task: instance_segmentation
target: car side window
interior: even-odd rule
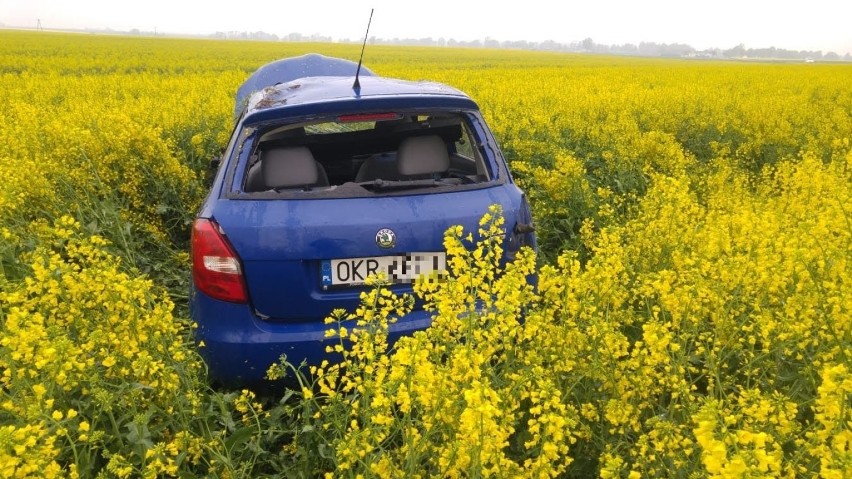
[[[468,126],[464,123],[461,137],[455,142],[455,150],[458,155],[467,159],[474,161],[476,157],[474,146]]]

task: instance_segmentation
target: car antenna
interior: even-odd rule
[[[369,33],[369,30],[374,10],[371,8],[370,16],[368,22],[367,31],[366,31],[361,53],[356,71],[354,83],[352,88],[358,93],[360,92],[360,88],[359,75],[362,63],[364,51]]]

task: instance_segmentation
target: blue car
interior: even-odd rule
[[[508,256],[524,245],[536,246],[529,208],[522,191],[514,184],[504,159],[475,102],[465,94],[446,85],[379,77],[363,67],[355,84],[357,64],[313,54],[274,62],[256,71],[237,92],[234,133],[220,161],[213,184],[193,226],[191,313],[212,380],[231,387],[261,384],[268,368],[284,353],[290,362],[316,364],[327,358],[324,320],[334,308],[356,309],[368,275],[384,272],[396,293],[410,292],[417,275],[445,269],[444,231],[455,224],[476,232],[478,221],[492,203],[501,205],[507,222],[505,248]],[[428,312],[416,309],[390,326],[390,341],[431,325]]]

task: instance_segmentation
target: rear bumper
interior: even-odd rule
[[[318,365],[324,360],[337,361],[341,359],[339,355],[327,353],[326,346],[338,344],[340,338],[325,338],[325,332],[332,327],[319,320],[269,322],[259,319],[248,305],[228,303],[212,299],[197,291],[193,291],[190,303],[191,316],[198,326],[195,332],[196,341],[204,345],[199,350],[207,364],[211,380],[227,387],[251,387],[264,385],[267,370],[284,354],[292,365],[299,366],[303,361],[309,365]],[[410,313],[389,326],[389,344],[391,345],[401,337],[428,328],[432,321],[431,314],[421,309]]]

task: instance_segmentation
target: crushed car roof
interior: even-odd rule
[[[330,57],[312,53],[296,57],[285,58],[265,64],[259,68],[241,85],[237,91],[235,106],[235,118],[239,117],[246,105],[250,95],[267,87],[301,78],[321,76],[355,76],[358,64],[348,60]],[[361,65],[360,76],[374,76],[373,72]]]
[[[252,95],[248,102],[244,121],[259,121],[282,115],[295,116],[312,113],[322,114],[335,112],[343,107],[356,111],[368,109],[434,107],[441,108],[478,109],[476,103],[459,90],[440,83],[421,81],[410,81],[373,76],[361,79],[361,88],[356,90],[352,86],[354,77],[309,77],[269,87]]]
[[[465,109],[478,109],[477,105],[465,94],[456,89],[440,83],[425,81],[409,81],[375,76],[371,71],[362,66],[360,72],[360,87],[353,87],[357,64],[351,61],[314,54],[275,61],[263,66],[247,79],[239,89],[236,97],[235,120],[243,115],[245,121],[261,121],[282,115],[293,116],[314,113],[318,114],[331,112],[343,102],[354,111],[364,108],[396,108],[439,107]]]

